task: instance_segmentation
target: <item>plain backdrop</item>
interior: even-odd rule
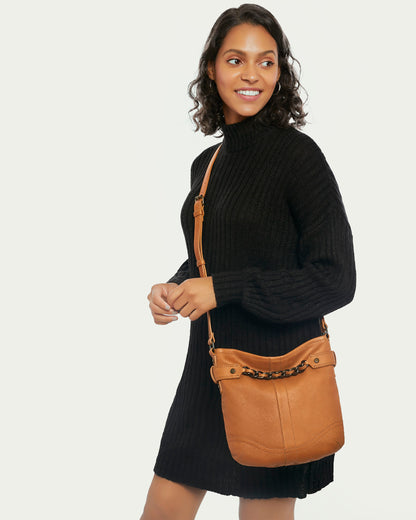
[[[197,154],[219,140],[195,132],[187,111],[192,107],[186,86],[196,75],[199,57],[212,24],[225,9],[241,5],[218,1],[144,2],[119,0],[25,1],[2,2],[0,14],[1,236],[0,513],[1,519],[139,520],[166,418],[185,360],[190,321],[184,317],[166,327],[154,325],[146,298],[153,284],[166,281],[187,257],[179,214],[189,188],[190,166]],[[348,1],[300,0],[293,2],[266,1],[261,4],[277,17],[301,66],[301,82],[308,93],[308,124],[304,129],[322,149],[338,181],[353,232],[357,267],[357,291],[353,303],[326,316],[338,362],[336,372],[344,413],[346,443],[335,459],[335,480],[323,490],[296,502],[296,519],[378,520],[415,517],[414,484],[414,354],[415,292],[414,235],[415,146],[413,1]],[[237,518],[238,498],[207,493],[197,519]]]

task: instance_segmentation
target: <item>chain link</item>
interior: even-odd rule
[[[262,371],[253,369],[249,367],[244,366],[243,369],[245,369],[242,373],[242,375],[246,375],[253,378],[260,379],[280,379],[295,376],[305,371],[308,366],[309,366],[306,362],[306,360],[302,360],[300,364],[292,368],[282,370],[278,371]]]

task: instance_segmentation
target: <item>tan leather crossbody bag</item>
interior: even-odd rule
[[[335,376],[336,357],[330,346],[328,330],[324,318],[321,319],[322,334],[303,343],[284,355],[269,357],[257,355],[233,348],[217,348],[211,325],[211,316],[207,311],[209,353],[212,359],[211,376],[219,388],[226,435],[231,455],[239,463],[246,466],[269,467],[286,466],[314,461],[334,453],[344,445],[344,430],[339,396]],[[207,274],[202,251],[202,226],[204,214],[204,198],[212,167],[220,149],[221,144],[215,152],[207,168],[199,195],[195,197],[194,208],[195,227],[194,236],[194,249],[200,276],[205,278]]]

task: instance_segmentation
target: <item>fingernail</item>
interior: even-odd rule
[[[170,310],[170,307],[167,303],[165,306],[166,310]]]

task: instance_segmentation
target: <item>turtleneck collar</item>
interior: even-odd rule
[[[247,148],[256,142],[261,135],[268,127],[260,123],[252,116],[250,116],[240,122],[226,125],[227,124],[222,125],[221,129],[224,138],[222,147],[225,153],[234,152]]]

